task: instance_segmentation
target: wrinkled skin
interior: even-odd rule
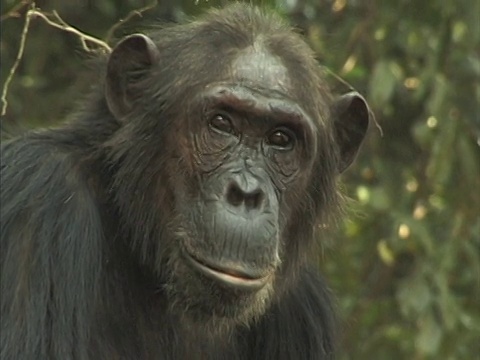
[[[1,358],[19,359],[331,359],[334,355],[334,317],[327,289],[312,263],[316,224],[327,222],[341,205],[335,183],[339,174],[352,162],[366,132],[370,114],[366,101],[356,92],[332,95],[307,45],[279,19],[249,6],[239,4],[210,13],[198,21],[148,34],[134,34],[120,41],[106,61],[102,85],[93,92],[81,111],[59,128],[30,133],[2,144],[2,273],[1,294],[2,305]]]

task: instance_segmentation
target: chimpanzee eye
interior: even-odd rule
[[[211,118],[209,122],[209,126],[214,130],[220,132],[231,134],[235,131],[234,130],[231,120],[226,116],[222,114],[216,114]]]
[[[268,145],[273,146],[279,148],[283,150],[292,150],[294,143],[294,137],[292,133],[288,129],[280,128],[281,129],[276,129],[267,137],[266,141]]]

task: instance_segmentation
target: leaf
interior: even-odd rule
[[[370,84],[369,97],[371,100],[374,107],[381,108],[388,104],[394,92],[395,87],[398,81],[398,77],[400,77],[401,71],[399,67],[396,63],[390,61],[380,60],[375,66]]]
[[[424,312],[427,307],[431,304],[432,298],[430,290],[424,278],[420,275],[416,275],[413,279],[408,279],[402,282],[397,293],[397,299],[400,305],[402,312],[407,315],[417,315]]]
[[[457,154],[453,151],[455,148],[455,141],[457,134],[458,120],[450,118],[446,113],[439,117],[443,119],[439,126],[439,135],[435,138],[432,150],[430,161],[427,167],[427,176],[433,184],[445,185],[447,181],[451,176],[453,167]]]
[[[415,345],[418,351],[422,354],[428,355],[435,354],[439,347],[442,336],[441,326],[437,323],[432,315],[429,314],[419,321],[419,325],[420,329],[418,336],[416,338]]]
[[[440,115],[446,115],[444,110],[442,111],[445,107],[446,102],[449,91],[449,84],[443,75],[437,74],[435,77],[433,84],[433,92],[429,99],[427,103],[427,108],[430,114],[435,115],[433,116]]]
[[[465,137],[461,137],[458,141],[457,147],[459,156],[460,164],[462,171],[462,177],[468,185],[473,188],[477,186],[478,187],[480,176],[480,164],[478,146]]]

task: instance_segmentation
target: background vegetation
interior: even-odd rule
[[[476,0],[266,0],[254,2],[275,8],[303,32],[325,66],[345,79],[368,97],[385,135],[373,128],[357,162],[343,177],[347,194],[352,200],[350,217],[329,239],[325,239],[321,265],[337,295],[343,326],[343,351],[339,359],[479,359],[480,349],[480,36],[480,1]],[[52,27],[38,17],[32,19],[26,39],[25,50],[7,93],[8,108],[2,119],[2,126],[51,124],[63,118],[83,96],[94,79],[85,70],[85,62],[90,56],[82,47],[78,36]],[[146,1],[141,0],[40,0],[35,5],[45,12],[56,10],[65,22],[82,31],[112,44],[116,38],[155,21],[178,21],[229,1],[181,0]],[[19,50],[22,30],[30,1],[2,0],[1,78],[3,87]],[[152,4],[151,8],[140,15],[134,15],[112,34],[111,27],[132,11]]]

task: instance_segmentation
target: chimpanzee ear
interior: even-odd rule
[[[105,90],[105,97],[109,108],[111,112],[118,120],[122,120],[127,113],[132,109],[135,95],[139,95],[131,88],[133,84],[144,71],[157,62],[160,54],[158,49],[154,42],[148,37],[142,34],[133,34],[120,41],[109,56],[107,67]]]
[[[340,161],[338,170],[341,174],[353,161],[366,134],[370,117],[373,115],[365,99],[358,92],[349,92],[349,93],[339,96],[334,103],[333,113],[335,117],[335,130],[336,140],[339,145],[340,151]]]

